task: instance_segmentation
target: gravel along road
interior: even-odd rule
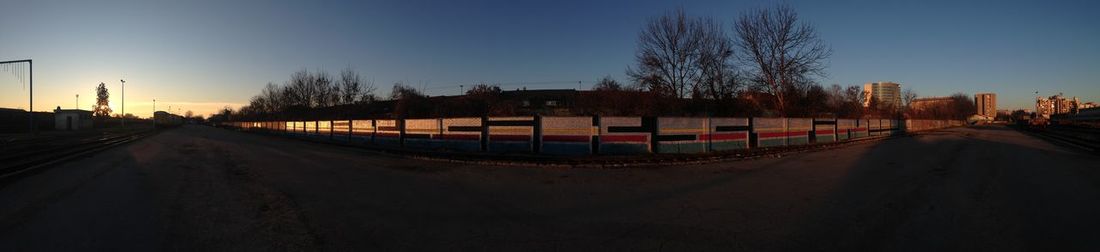
[[[361,250],[677,250],[854,251],[906,250],[910,251],[1011,250],[1100,251],[1100,157],[1044,142],[1003,127],[960,128],[772,158],[693,165],[614,169],[493,166],[409,159],[365,150],[196,126],[186,126],[55,167],[0,187],[0,247],[7,251],[108,250],[260,251]]]

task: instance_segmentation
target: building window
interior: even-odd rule
[[[545,102],[545,105],[548,106],[558,106],[558,101],[554,100],[549,100]]]
[[[530,105],[530,101],[528,100],[523,100],[522,105],[524,107],[529,107]]]

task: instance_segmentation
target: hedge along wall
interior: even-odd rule
[[[719,151],[741,149],[747,149],[750,145],[749,141],[751,129],[748,118],[709,118],[708,126],[709,130],[708,141],[709,151]]]
[[[872,128],[877,136],[965,125],[964,121],[948,120],[914,120],[805,118],[723,118],[689,117],[472,117],[468,118],[351,120],[323,121],[228,122],[221,125],[249,131],[259,131],[368,145],[401,146],[412,149],[470,151],[482,151],[502,153],[536,153],[552,155],[588,155],[592,154],[625,155],[653,153],[693,153],[831,142],[867,136]]]
[[[534,150],[535,117],[529,116],[527,117],[490,117],[486,118],[487,130],[487,151],[497,153],[532,153]]]
[[[587,155],[593,153],[593,138],[598,132],[598,128],[593,117],[548,117],[541,117],[541,144],[540,153],[555,155]]]
[[[482,125],[482,118],[478,117],[469,117],[467,118],[451,118],[441,119],[443,145],[445,149],[461,151],[474,152],[481,150],[481,141],[483,128]]]

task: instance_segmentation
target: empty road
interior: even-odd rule
[[[1100,249],[1100,158],[1048,143],[1003,127],[962,128],[777,157],[696,165],[612,169],[494,166],[415,160],[358,149],[188,125],[68,163],[0,187],[0,247],[5,251],[108,250],[258,251],[281,250],[682,250],[872,250],[934,251],[953,250],[1023,251],[1028,250],[1095,251]]]

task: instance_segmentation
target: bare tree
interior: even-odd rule
[[[287,96],[290,105],[308,108],[311,107],[314,102],[313,100],[316,95],[316,90],[312,84],[313,80],[312,74],[307,70],[304,69],[292,74],[289,82]]]
[[[809,83],[813,75],[824,75],[825,63],[832,50],[819,38],[815,29],[810,23],[799,22],[797,13],[788,6],[781,5],[773,9],[764,9],[742,15],[735,23],[736,36],[735,41],[741,53],[741,59],[750,69],[750,79],[760,90],[774,96],[776,109],[782,117],[786,114],[786,97],[790,90],[797,88],[797,85]]]
[[[903,103],[904,108],[907,110],[909,109],[912,101],[917,98],[918,94],[910,88],[906,88],[901,94],[901,98]]]
[[[314,91],[316,89],[314,101],[311,107],[320,108],[332,106],[338,98],[337,88],[333,84],[333,80],[330,74],[324,71],[318,71],[313,74],[312,84]]]
[[[355,72],[349,67],[341,71],[339,79],[337,80],[337,84],[340,88],[340,100],[341,104],[350,104],[355,103],[360,96],[360,92],[362,91],[362,82],[359,74]]]
[[[624,90],[624,87],[617,81],[609,76],[605,76],[599,80],[592,87],[593,91],[619,91]]]
[[[707,98],[718,100],[725,100],[732,99],[740,85],[737,73],[733,63],[734,57],[733,43],[720,24],[712,19],[699,19],[698,24],[698,31],[695,35],[699,39],[695,63],[700,72],[698,79],[694,80],[693,91]]]
[[[359,92],[358,102],[363,103],[369,103],[373,102],[378,99],[375,94],[376,88],[373,80],[369,80],[360,85],[361,87],[360,94]]]
[[[961,120],[966,120],[970,116],[976,114],[976,106],[973,99],[968,95],[964,93],[956,93],[950,96],[952,101],[951,104],[952,105],[949,116],[954,119]]]
[[[275,113],[280,112],[286,109],[285,101],[283,101],[284,96],[281,93],[283,88],[273,83],[269,82],[261,92],[260,96],[264,98],[264,103],[261,105],[265,108],[265,112]]]
[[[702,72],[697,65],[699,47],[701,43],[700,35],[702,28],[702,23],[700,19],[689,19],[681,8],[656,18],[650,19],[647,24],[639,34],[636,53],[637,69],[628,69],[627,74],[634,78],[637,83],[654,92],[679,98],[683,98],[694,81],[700,80]]]
[[[432,104],[428,104],[426,95],[424,95],[421,91],[414,88],[401,82],[396,82],[391,91],[390,99],[395,102],[393,112],[398,118],[425,116],[431,108]]]

